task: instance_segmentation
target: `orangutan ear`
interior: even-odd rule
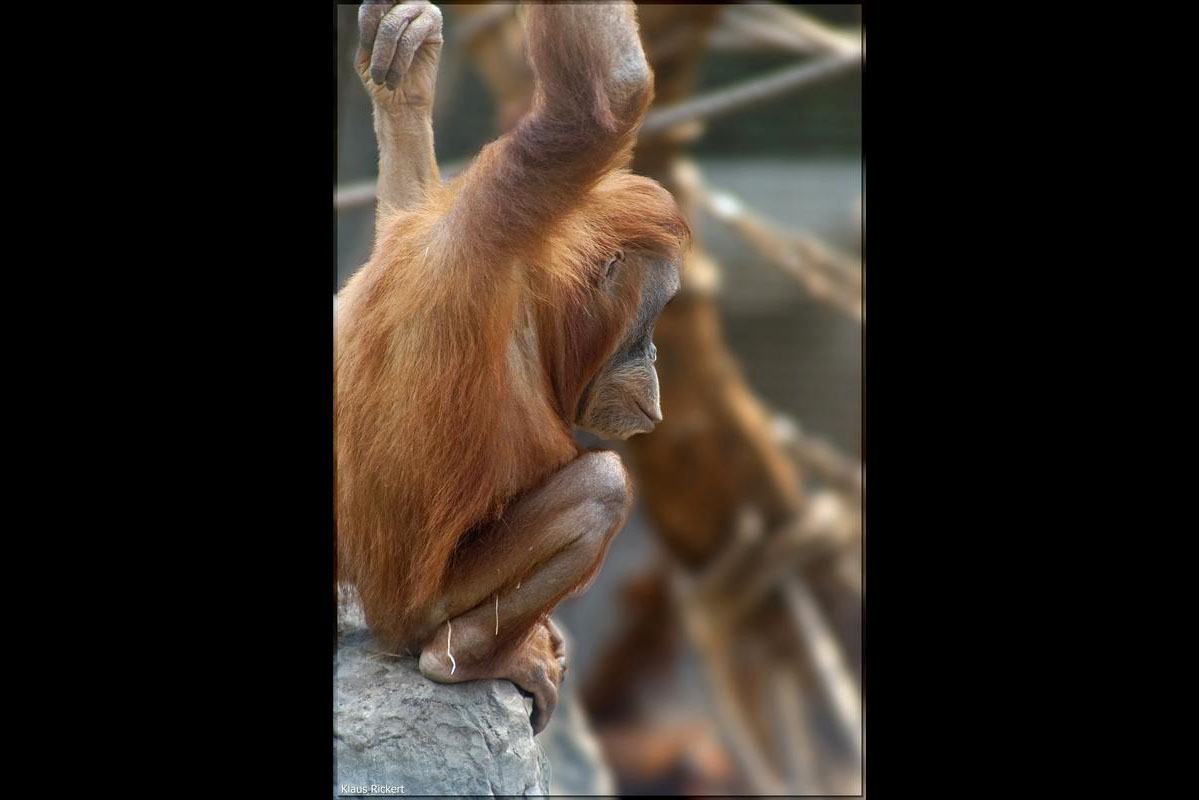
[[[613,256],[606,263],[603,280],[605,285],[609,284],[613,279],[618,264],[624,261],[625,256],[623,250],[617,250]]]

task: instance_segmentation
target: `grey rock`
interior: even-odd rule
[[[336,794],[348,794],[351,787],[389,786],[392,794],[420,794],[504,794],[613,795],[616,785],[575,691],[574,682],[568,679],[560,688],[558,705],[545,731],[534,740],[528,718],[533,705],[508,681],[490,680],[443,686],[420,676],[415,658],[399,658],[378,653],[369,637],[357,595],[351,587],[340,586],[338,609],[339,650],[336,659],[335,719]],[[570,654],[575,646],[568,630],[559,624]]]
[[[388,793],[414,795],[547,795],[550,788],[550,762],[533,737],[529,717],[531,706],[511,682],[504,680],[482,680],[449,685],[429,681],[420,674],[415,660],[377,653],[366,630],[343,632],[336,657],[334,737],[336,771],[334,795],[371,794],[371,787],[394,787]]]

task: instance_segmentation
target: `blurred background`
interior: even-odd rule
[[[571,712],[559,711],[539,741],[551,756],[557,793],[820,794],[863,792],[864,722],[861,692],[862,538],[862,391],[864,170],[861,123],[863,31],[860,5],[753,4],[737,5],[638,5],[643,42],[655,74],[656,99],[641,132],[632,169],[658,179],[677,196],[696,233],[679,296],[662,314],[656,332],[664,420],[653,433],[614,444],[633,472],[638,501],[595,582],[583,596],[564,601],[554,615],[569,636]],[[514,5],[444,5],[445,33],[434,114],[435,143],[443,177],[449,177],[525,112],[532,88]],[[376,154],[370,103],[353,68],[358,6],[342,5],[337,18],[336,292],[368,258],[373,234]],[[590,748],[562,743],[567,725],[590,742]]]

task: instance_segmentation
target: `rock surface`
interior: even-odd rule
[[[334,740],[336,767],[335,795],[370,793],[373,784],[376,794],[537,795],[612,795],[616,785],[569,679],[560,689],[558,706],[545,731],[534,740],[529,719],[532,704],[509,681],[491,680],[444,686],[421,677],[414,658],[398,658],[377,652],[367,631],[355,594],[343,587],[339,599],[339,648],[336,658]],[[573,649],[569,632],[562,628],[569,652]]]
[[[334,732],[336,774],[333,794],[337,795],[374,793],[418,795],[547,795],[550,789],[550,761],[533,737],[529,719],[530,705],[511,682],[496,680],[472,681],[454,685],[437,684],[422,677],[414,659],[377,654],[365,630],[342,635],[336,659]]]

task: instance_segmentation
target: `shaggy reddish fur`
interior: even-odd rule
[[[636,311],[640,286],[630,282],[614,297],[598,288],[605,263],[617,249],[676,254],[688,237],[687,227],[670,195],[653,181],[625,172],[636,130],[652,92],[652,79],[631,87],[611,84],[602,42],[558,20],[566,9],[547,5],[529,13],[528,32],[540,89],[533,109],[513,132],[488,146],[458,180],[433,187],[419,206],[397,213],[382,224],[372,257],[340,293],[335,340],[335,454],[339,577],[356,584],[369,625],[384,643],[400,647],[453,576],[454,559],[465,536],[501,518],[505,505],[578,455],[570,427],[583,389],[613,352]]]

